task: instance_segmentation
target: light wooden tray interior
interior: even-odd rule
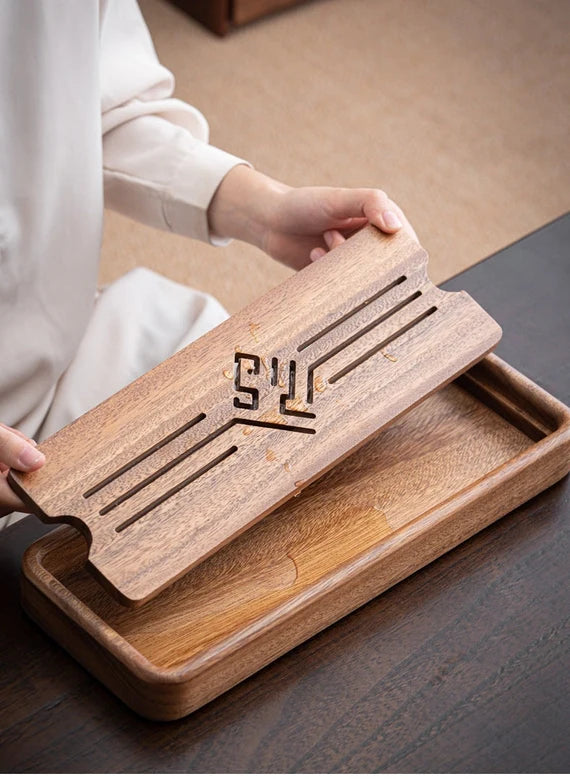
[[[492,355],[451,385],[436,392],[311,486],[136,611],[122,606],[103,589],[85,568],[86,543],[76,530],[63,528],[35,543],[27,553],[24,566],[23,601],[31,615],[123,699],[147,717],[169,719],[186,714],[444,552],[562,477],[568,471],[569,409]]]

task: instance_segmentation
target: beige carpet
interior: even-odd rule
[[[564,0],[317,0],[260,21],[219,39],[164,0],[142,0],[141,5],[161,60],[177,75],[177,95],[199,107],[210,121],[212,142],[249,159],[258,169],[292,184],[331,184],[384,187],[405,210],[431,257],[431,276],[438,283],[566,211],[570,204],[568,133],[570,125],[570,2]],[[236,242],[221,250],[135,224],[114,214],[107,214],[101,280],[110,281],[136,265],[147,265],[179,281],[212,292],[233,312],[287,276],[289,271],[250,247]]]

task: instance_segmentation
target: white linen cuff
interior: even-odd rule
[[[207,214],[210,203],[225,175],[237,165],[243,164],[252,167],[248,162],[216,147],[197,141],[189,155],[183,157],[167,189],[163,203],[164,218],[171,232],[199,239],[217,246],[226,245],[232,239],[212,234],[209,229]]]

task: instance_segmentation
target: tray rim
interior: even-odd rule
[[[520,476],[524,470],[561,447],[570,446],[570,408],[497,356],[491,353],[462,375],[481,365],[531,398],[535,407],[547,414],[555,428],[515,457],[509,459],[482,477],[391,533],[361,555],[329,572],[308,588],[265,614],[179,665],[169,668],[158,666],[87,606],[42,565],[44,556],[67,535],[76,532],[67,527],[59,528],[34,542],[25,552],[22,565],[22,577],[28,585],[36,589],[91,639],[141,682],[151,685],[170,686],[186,683],[230,657],[235,651],[279,626],[353,578],[364,574],[386,557],[398,551],[435,528],[457,512],[480,502],[502,483],[507,471],[509,478]],[[564,466],[565,472],[549,479],[548,486],[561,479],[570,469],[570,461]],[[499,516],[505,515],[529,498],[525,498]],[[26,610],[26,596],[23,589],[22,603]],[[466,539],[461,538],[449,548]],[[534,495],[546,488],[541,486]],[[49,629],[42,623],[42,627],[49,633]]]

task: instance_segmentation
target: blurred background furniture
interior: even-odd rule
[[[214,32],[222,36],[228,33],[233,26],[239,26],[252,21],[266,15],[304,1],[302,0],[173,0],[171,1]]]

